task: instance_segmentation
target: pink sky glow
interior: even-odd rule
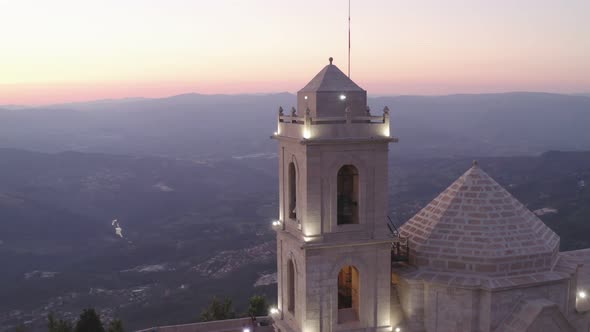
[[[347,0],[299,1],[178,0],[78,1],[59,0],[43,2],[28,0],[0,1],[0,104],[27,104],[34,105],[113,98],[138,97],[161,97],[190,92],[213,94],[296,92],[326,64],[328,56],[333,56],[336,64],[345,72],[347,51]],[[553,1],[549,0],[447,1],[427,0],[408,2],[386,0],[352,1],[352,78],[372,95],[479,93],[487,92],[532,91],[567,93],[590,93],[590,86],[590,0]]]

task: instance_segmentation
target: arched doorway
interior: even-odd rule
[[[359,319],[359,286],[360,282],[358,269],[350,264],[341,269],[338,275],[338,322],[343,323],[351,321],[355,321]]]
[[[287,307],[288,311],[294,315],[295,313],[295,269],[293,261],[290,258],[287,263]]]
[[[358,224],[359,222],[358,204],[359,190],[358,171],[356,167],[352,165],[345,165],[339,169],[337,179],[337,225],[348,224]]]

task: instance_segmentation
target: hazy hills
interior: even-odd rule
[[[259,272],[273,270],[274,254],[268,251],[252,262],[230,251],[251,248],[272,240],[272,231],[268,226],[277,209],[274,177],[249,166],[247,161],[224,160],[213,163],[200,163],[159,158],[69,152],[49,154],[0,148],[0,263],[3,268],[0,277],[0,284],[12,286],[0,288],[0,329],[31,319],[39,329],[45,325],[44,318],[50,310],[66,315],[79,312],[78,307],[92,306],[99,308],[105,317],[126,316],[128,328],[151,325],[155,322],[170,323],[194,319],[211,296],[220,293],[241,294],[236,304],[241,305],[253,292],[264,292],[265,288],[252,289]],[[219,269],[230,270],[241,264],[251,263],[230,286],[197,270],[198,266],[216,254],[228,252],[207,269],[213,274]],[[117,235],[111,221],[119,219],[123,238]]]
[[[274,299],[274,285],[253,288],[257,279],[275,268],[273,248],[258,246],[273,240],[270,221],[276,217],[277,201],[276,155],[261,155],[207,162],[197,162],[172,159],[72,152],[49,154],[0,148],[0,263],[4,267],[0,282],[12,286],[0,289],[0,328],[30,319],[41,325],[49,309],[61,314],[76,313],[85,306],[96,306],[106,317],[119,316],[132,328],[193,321],[212,294],[232,296],[240,307],[249,295],[262,292]],[[558,212],[541,216],[562,238],[562,248],[571,249],[589,246],[587,221],[590,216],[590,193],[579,181],[590,182],[590,152],[550,152],[537,157],[480,157],[480,166],[532,209],[552,208]],[[400,222],[405,221],[471,166],[472,157],[415,159],[392,156],[390,170],[390,215]],[[118,237],[110,221],[118,218],[125,238]]]
[[[0,146],[48,152],[75,151],[161,156],[189,159],[223,158],[243,154],[274,152],[276,147],[267,137],[275,130],[277,108],[282,105],[287,110],[296,103],[294,95],[284,93],[268,95],[210,95],[188,94],[159,99],[126,99],[56,105],[40,108],[9,110],[0,110]],[[548,150],[579,150],[590,149],[590,97],[582,96],[522,92],[518,93],[441,96],[437,97],[407,96],[370,98],[369,102],[374,114],[380,114],[383,106],[388,105],[392,110],[392,133],[401,140],[391,151],[400,155],[414,157],[460,155],[501,155],[538,154]]]
[[[67,317],[90,305],[98,308],[105,317],[121,316],[129,328],[193,321],[211,295],[232,296],[240,307],[249,295],[262,292],[274,299],[275,286],[252,287],[261,275],[271,274],[275,266],[270,222],[277,214],[276,143],[267,137],[275,130],[278,105],[287,109],[295,103],[295,96],[286,94],[229,96],[189,94],[159,99],[136,98],[56,105],[40,108],[14,107],[0,110],[0,263],[3,268],[0,283],[12,286],[0,288],[0,330],[28,320],[44,328],[43,319],[49,309]],[[392,131],[401,141],[391,147],[390,184],[390,212],[395,221],[404,222],[471,166],[471,159],[479,158],[481,167],[531,209],[550,209],[541,217],[561,236],[563,249],[587,247],[590,194],[585,185],[590,182],[590,152],[544,152],[550,150],[590,150],[590,97],[535,93],[511,93],[478,95],[377,97],[369,100],[374,114],[379,114],[385,104],[392,108]],[[117,236],[111,220],[118,218],[124,238]]]

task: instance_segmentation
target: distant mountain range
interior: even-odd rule
[[[275,145],[267,138],[276,128],[276,113],[279,105],[287,109],[296,104],[295,95],[283,93],[266,95],[210,95],[188,94],[158,99],[135,98],[55,105],[46,107],[4,110],[0,109],[0,147],[18,148],[46,152],[72,151],[161,156],[197,160],[223,158],[238,154],[275,152]],[[436,96],[402,96],[369,98],[373,114],[380,114],[385,104],[392,109],[392,134],[401,139],[392,149],[393,153],[411,157],[479,155],[537,155],[548,150],[590,150],[590,100],[589,96],[519,92],[515,93]]]

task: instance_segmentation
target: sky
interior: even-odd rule
[[[333,57],[336,65],[346,73],[348,41],[348,0],[198,0],[52,1],[0,0],[0,104],[44,104],[112,98],[137,97],[160,97],[192,92],[211,94],[297,92]],[[351,0],[351,78],[372,95],[420,94],[425,95],[519,91],[537,91],[567,93],[590,93],[590,0],[430,0],[403,1],[393,0]]]

